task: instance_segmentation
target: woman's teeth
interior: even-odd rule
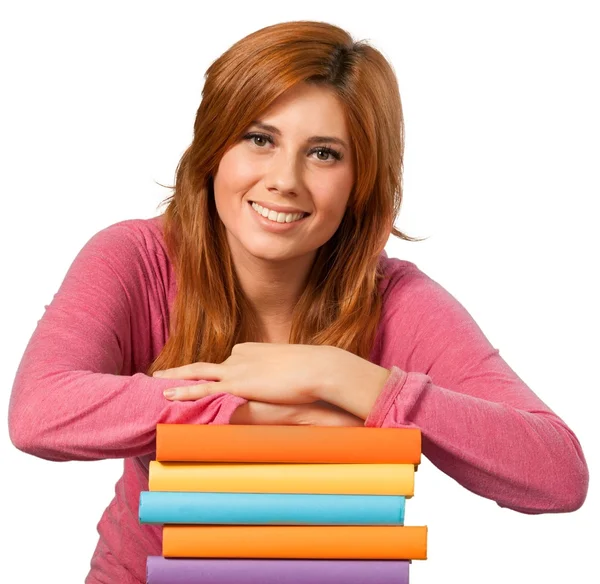
[[[280,223],[288,223],[302,219],[305,215],[305,213],[280,213],[261,206],[254,202],[252,202],[251,207],[258,213],[272,221]]]

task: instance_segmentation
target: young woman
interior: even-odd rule
[[[191,144],[178,165],[175,188],[164,214],[149,220],[131,220],[112,225],[94,235],[77,256],[29,342],[16,375],[10,407],[10,436],[17,448],[48,460],[126,459],[115,497],[99,521],[99,541],[86,582],[144,583],[146,556],[161,554],[161,527],[138,524],[139,492],[148,488],[148,463],[153,459],[156,423],[356,425],[421,428],[424,456],[469,490],[523,513],[564,512],[580,508],[587,493],[588,471],[579,442],[567,425],[525,385],[500,356],[467,312],[448,292],[409,262],[387,257],[384,247],[390,235],[411,240],[393,226],[402,200],[403,121],[401,103],[394,71],[378,51],[328,23],[290,22],[261,29],[236,43],[208,68]]]

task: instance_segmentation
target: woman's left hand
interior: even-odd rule
[[[228,393],[250,400],[267,402],[275,404],[304,404],[319,400],[319,387],[337,369],[336,358],[341,350],[334,346],[248,342],[235,345],[230,356],[220,364],[200,362],[155,372],[153,376],[167,379],[210,380],[197,385],[176,387],[165,391],[165,397],[171,400],[195,400],[218,393]]]

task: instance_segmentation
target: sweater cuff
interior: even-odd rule
[[[229,424],[232,416],[236,409],[241,405],[247,403],[247,399],[231,394],[227,394],[224,398],[218,412],[209,424],[210,425],[222,425]]]
[[[395,366],[392,366],[390,374],[376,400],[371,410],[364,423],[365,427],[380,427],[385,419],[389,411],[406,381],[408,376],[406,372]]]

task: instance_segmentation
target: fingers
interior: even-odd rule
[[[184,366],[157,371],[153,373],[153,377],[169,379],[187,379],[194,380],[201,379],[218,380],[221,378],[222,366],[219,364],[200,362],[195,362]]]
[[[208,383],[192,386],[184,386],[166,389],[163,392],[164,397],[172,401],[188,401],[197,400],[212,394],[213,392],[213,385]]]

